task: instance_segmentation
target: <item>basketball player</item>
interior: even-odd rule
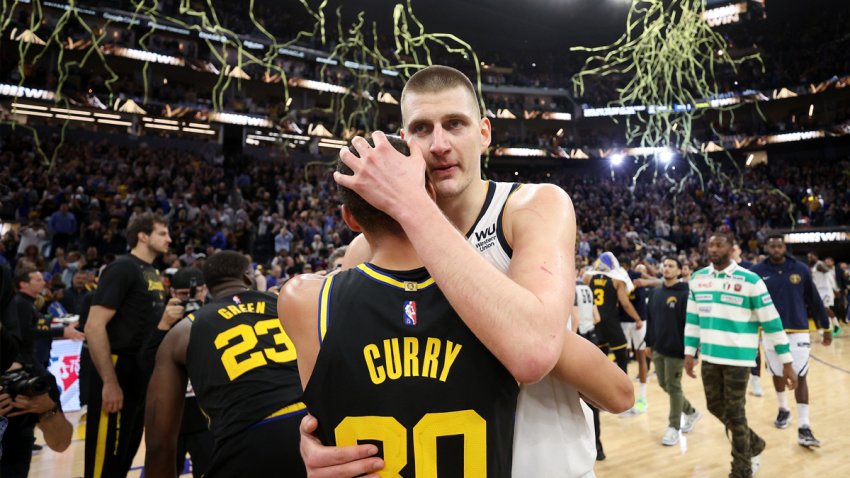
[[[301,400],[301,389],[296,362],[295,348],[278,320],[276,307],[277,297],[269,293],[251,290],[253,274],[246,256],[232,251],[221,251],[208,258],[202,268],[205,281],[213,296],[213,300],[174,326],[167,334],[159,348],[147,398],[146,417],[146,474],[159,477],[174,477],[177,440],[187,381],[191,380],[198,404],[208,418],[215,445],[206,477],[254,476],[273,477],[297,477],[306,475],[298,450],[298,423],[307,411]]]
[[[646,394],[648,370],[647,357],[645,353],[646,345],[646,331],[645,322],[647,302],[647,298],[650,288],[646,286],[639,286],[635,283],[628,295],[629,301],[641,322],[636,322],[622,306],[619,311],[620,324],[627,342],[627,348],[634,350],[635,358],[638,365],[639,393],[635,405],[626,415],[634,415],[646,412],[647,404]],[[632,271],[628,269],[627,273],[630,279],[635,280],[644,277],[648,272],[645,264],[637,264]]]
[[[833,335],[839,335],[842,329],[839,321],[832,310],[835,300],[835,295],[839,290],[836,282],[834,270],[831,270],[824,262],[819,260],[817,253],[813,252],[809,252],[807,257],[811,271],[812,278],[822,300],[830,321],[833,326]]]
[[[775,234],[768,237],[765,246],[769,259],[754,266],[750,269],[759,275],[764,281],[780,317],[789,341],[794,370],[798,376],[798,385],[795,391],[799,424],[798,431],[798,444],[809,447],[820,447],[820,442],[812,434],[809,419],[809,392],[807,384],[808,365],[811,345],[808,318],[810,313],[823,331],[823,345],[830,346],[832,339],[829,319],[807,266],[786,254],[786,246],[782,235]],[[774,424],[777,428],[787,428],[790,421],[790,411],[785,384],[781,374],[782,366],[776,353],[771,350],[766,350],[767,368],[771,372],[779,406],[778,414]]]
[[[343,220],[356,232],[362,232],[372,246],[373,260],[321,281],[298,277],[284,287],[278,308],[282,323],[299,351],[298,367],[305,391],[304,401],[321,425],[319,435],[325,444],[353,445],[365,440],[381,440],[386,472],[406,476],[474,476],[509,477],[511,472],[511,451],[518,384],[505,367],[489,352],[457,315],[423,266],[399,224],[349,190],[340,186]],[[351,170],[340,161],[338,171],[351,175]],[[399,137],[394,145],[398,149],[408,149]],[[463,435],[457,440],[446,443],[450,435]]]
[[[340,156],[354,169],[354,178],[336,176],[340,185],[349,187],[399,221],[429,271],[465,323],[498,359],[521,381],[536,380],[552,367],[552,350],[565,366],[572,388],[549,377],[533,385],[521,387],[515,428],[513,476],[585,476],[592,472],[594,458],[592,432],[576,389],[609,410],[624,410],[633,404],[631,384],[614,378],[605,379],[569,368],[585,358],[566,346],[560,351],[566,340],[589,345],[564,327],[573,292],[574,217],[568,196],[552,185],[513,185],[480,180],[480,156],[491,136],[489,120],[481,117],[473,87],[464,75],[448,67],[433,66],[420,71],[407,83],[401,101],[405,138],[411,146],[411,158],[392,152],[380,133],[375,133],[375,149],[360,151],[366,140],[354,140],[362,158],[354,160],[343,151]],[[361,459],[376,451],[375,447],[323,448],[307,433],[315,427],[315,420],[306,419],[302,427],[302,452],[308,468],[320,476],[354,476],[372,469],[373,461]],[[350,265],[372,257],[364,240],[354,240],[345,261]],[[414,190],[426,172],[436,188],[438,207],[425,203],[427,196]]]

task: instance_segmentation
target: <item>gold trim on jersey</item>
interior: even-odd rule
[[[267,420],[273,418],[283,415],[295,412],[306,409],[306,405],[302,402],[298,402],[282,408],[274,412],[263,419],[263,420]]]
[[[323,340],[327,332],[329,316],[329,305],[330,307],[329,299],[333,281],[336,276],[330,276],[325,279],[323,284],[319,298],[319,318],[318,316],[319,339],[320,345]]]
[[[357,269],[373,279],[386,284],[406,291],[413,292],[427,288],[435,283],[434,279],[430,277],[426,280],[421,282],[404,281],[400,281],[393,277],[378,271],[372,268],[367,264],[364,263],[357,266]]]

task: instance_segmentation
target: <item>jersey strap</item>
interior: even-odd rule
[[[355,270],[378,282],[406,291],[413,292],[425,289],[431,286],[435,283],[434,279],[430,277],[422,282],[405,281],[401,281],[391,276],[376,270],[365,263],[357,266]]]
[[[319,301],[318,334],[320,346],[327,332],[329,317],[330,303],[329,299],[335,275],[325,278],[319,297]]]

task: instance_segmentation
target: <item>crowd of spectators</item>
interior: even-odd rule
[[[325,166],[304,168],[284,160],[252,160],[243,156],[234,161],[176,149],[128,148],[109,142],[65,142],[51,169],[42,162],[30,137],[9,133],[0,143],[0,183],[9,186],[2,196],[2,213],[10,225],[0,239],[0,260],[12,263],[25,260],[56,277],[57,285],[70,282],[76,270],[96,269],[127,250],[123,230],[134,215],[147,211],[159,212],[169,218],[173,252],[164,257],[163,267],[181,267],[225,248],[250,253],[262,274],[282,280],[307,270],[325,269],[328,256],[354,236],[341,220],[334,186]],[[833,226],[850,224],[850,162],[781,161],[743,171],[739,178],[727,167],[735,184],[706,174],[704,184],[696,175],[684,176],[685,165],[668,171],[678,187],[671,193],[671,182],[647,172],[633,182],[636,165],[626,164],[614,170],[604,167],[578,174],[569,168],[549,173],[513,174],[490,172],[491,177],[498,180],[556,183],[570,193],[575,205],[579,227],[578,252],[590,258],[605,250],[654,256],[680,252],[696,262],[704,233],[726,226],[740,238],[744,251],[755,252],[767,229],[797,226]],[[51,141],[42,145],[51,153]]]

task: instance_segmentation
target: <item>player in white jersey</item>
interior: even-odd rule
[[[807,256],[812,274],[812,279],[826,309],[830,322],[833,327],[832,331],[834,336],[840,335],[841,330],[840,323],[833,310],[835,302],[835,293],[839,291],[835,275],[834,269],[830,269],[824,262],[819,260],[817,253],[811,251]]]
[[[402,95],[403,133],[412,150],[409,158],[397,153],[378,132],[373,135],[375,147],[371,149],[361,137],[352,141],[361,158],[341,152],[341,158],[352,168],[355,176],[335,177],[338,183],[353,190],[400,223],[432,276],[467,326],[521,382],[538,382],[522,388],[515,431],[514,476],[587,476],[593,472],[593,440],[580,440],[577,436],[592,437],[578,392],[611,411],[628,409],[633,402],[633,387],[627,378],[590,344],[565,328],[574,290],[574,249],[575,223],[571,204],[564,191],[551,185],[504,185],[481,180],[480,154],[490,141],[490,122],[481,116],[472,85],[461,73],[447,67],[429,67],[410,78]],[[320,446],[309,433],[302,433],[302,452],[312,476],[355,476],[378,469],[380,459],[363,459],[378,451],[373,445],[332,449]],[[437,209],[427,196],[413,191],[427,174],[437,193]],[[314,420],[307,418],[301,431],[314,429]],[[556,364],[557,381],[546,375]],[[497,193],[505,199],[494,202]],[[349,254],[358,248],[353,242]]]

